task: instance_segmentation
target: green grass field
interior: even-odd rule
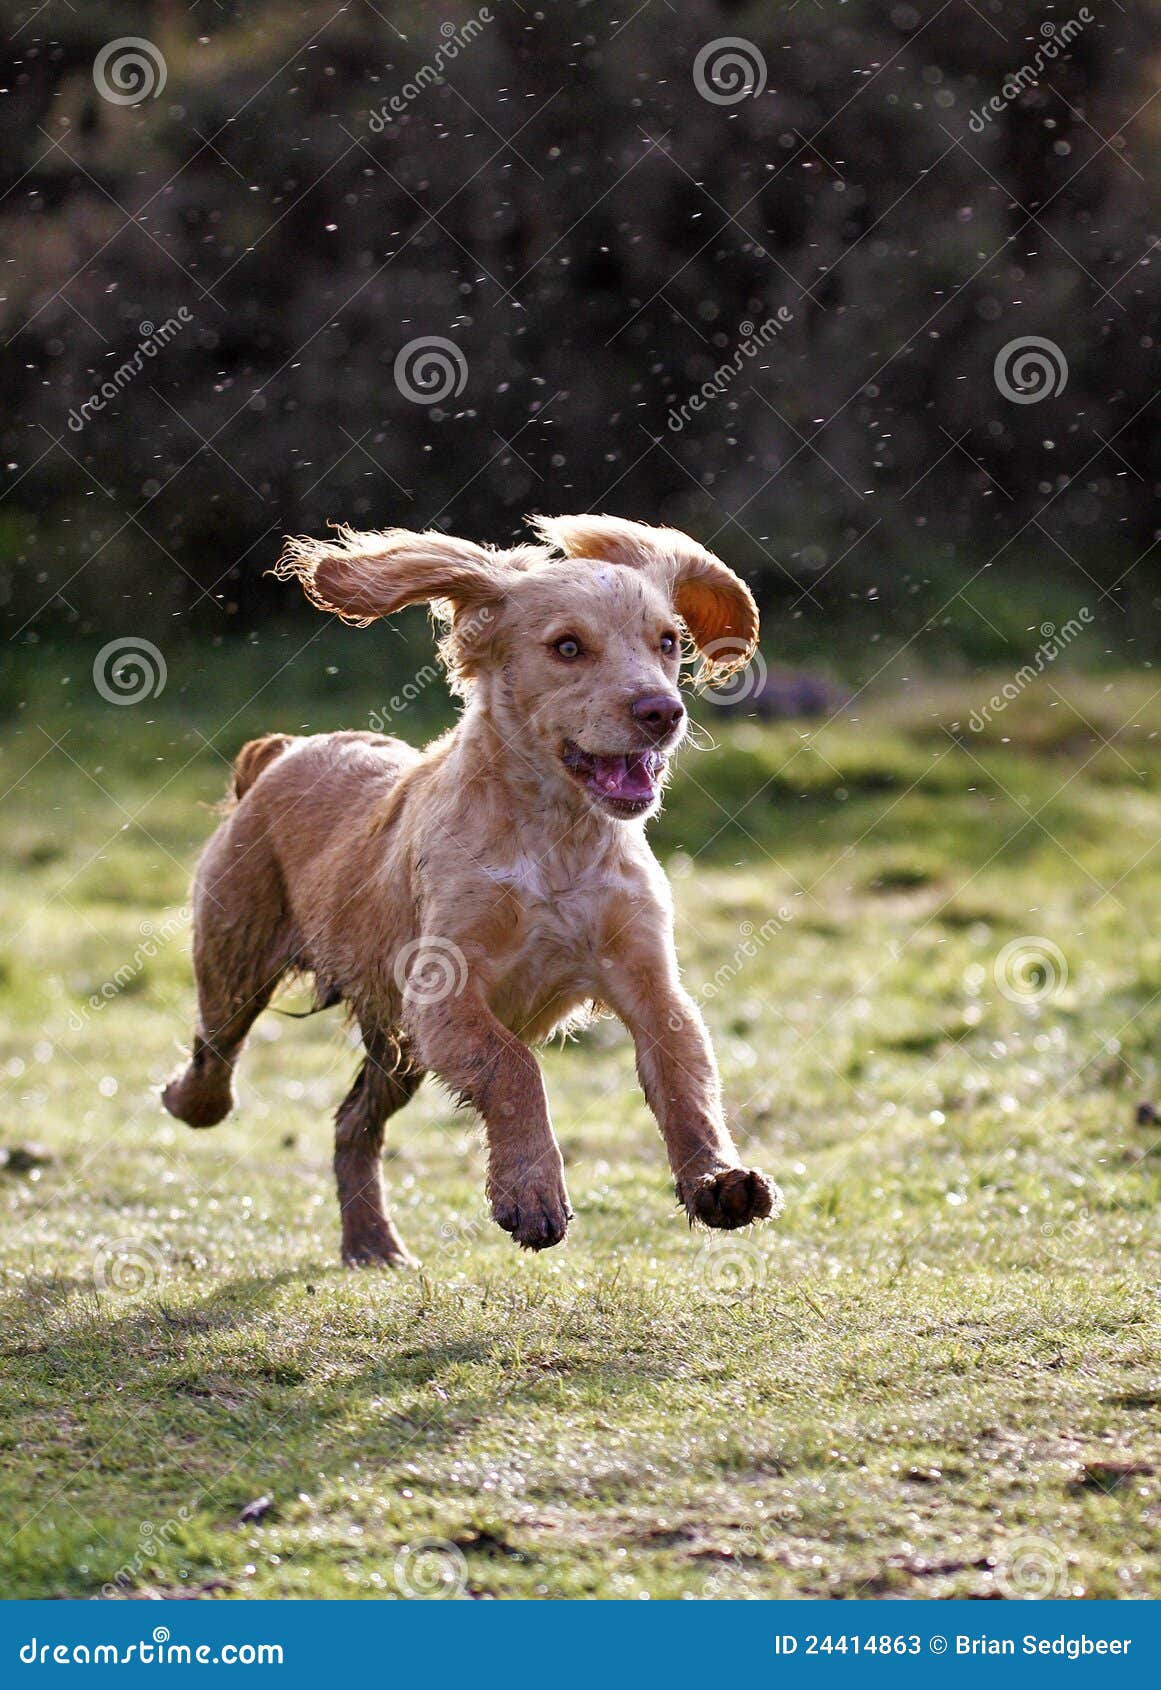
[[[637,1091],[627,1037],[609,1021],[543,1059],[577,1217],[563,1248],[526,1257],[486,1217],[481,1146],[470,1123],[431,1082],[390,1128],[389,1193],[419,1274],[354,1274],[338,1267],[329,1119],[357,1064],[338,1014],[260,1021],[241,1073],[240,1108],[215,1132],[195,1134],[162,1114],[156,1095],[192,1025],[185,887],[237,744],[259,729],[358,725],[397,688],[330,672],[324,642],[282,673],[268,650],[204,653],[154,701],[118,708],[93,693],[90,651],[48,655],[7,678],[4,795],[0,1179],[0,1594],[7,1596],[791,1596],[1161,1596],[1161,1377],[1157,1317],[1160,1128],[1137,1114],[1156,1093],[1161,990],[1161,701],[1148,674],[1046,675],[977,735],[965,724],[1004,676],[878,687],[831,723],[759,727],[701,703],[702,748],[689,751],[654,839],[678,892],[682,962],[715,1035],[731,1119],[750,1159],[784,1184],[785,1217],[745,1235],[694,1234],[675,1208],[657,1132]],[[444,708],[437,684],[399,723],[421,740]]]

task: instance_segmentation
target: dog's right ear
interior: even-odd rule
[[[501,596],[513,573],[503,553],[492,552],[476,544],[433,531],[417,533],[399,529],[360,533],[345,525],[337,525],[334,539],[288,538],[273,572],[282,579],[298,578],[312,604],[360,626],[417,602],[444,601],[454,609],[475,608]]]

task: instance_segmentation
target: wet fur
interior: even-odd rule
[[[758,615],[744,582],[687,536],[611,517],[538,519],[539,544],[501,552],[439,534],[339,532],[333,540],[289,540],[278,573],[299,581],[314,604],[361,625],[416,601],[431,603],[445,628],[440,652],[465,706],[457,727],[423,752],[384,734],[268,735],[241,748],[235,768],[235,804],[207,846],[195,879],[194,961],[200,1014],[190,1059],[163,1092],[169,1112],[198,1128],[217,1124],[233,1106],[233,1071],[251,1024],[290,972],[313,973],[321,1000],[345,999],[364,1034],[365,1062],[337,1117],[335,1159],[346,1262],[356,1265],[410,1260],[385,1208],[380,1169],[384,1123],[430,1071],[482,1115],[488,1144],[487,1190],[495,1220],[523,1246],[540,1249],[563,1239],[572,1214],[538,1064],[529,1049],[597,1004],[610,1006],[635,1037],[641,1085],[662,1129],[679,1199],[692,1220],[728,1229],[774,1213],[781,1197],[764,1175],[742,1167],[723,1118],[717,1069],[701,1016],[679,983],[668,885],[646,842],[642,821],[610,816],[561,762],[562,744],[625,756],[640,746],[633,700],[676,685],[679,656],[664,654],[658,639],[680,619],[711,680],[747,661],[757,641]],[[564,629],[582,636],[585,660],[566,664],[553,645]]]

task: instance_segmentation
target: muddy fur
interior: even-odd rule
[[[169,1112],[197,1127],[214,1126],[233,1106],[232,1072],[252,1023],[290,973],[313,974],[320,1001],[345,1000],[364,1035],[365,1063],[337,1115],[335,1160],[345,1261],[353,1265],[410,1261],[385,1208],[380,1169],[384,1125],[430,1071],[481,1114],[488,1144],[487,1191],[495,1220],[523,1246],[540,1250],[564,1238],[572,1213],[534,1046],[597,1004],[612,1008],[634,1036],[641,1084],[662,1131],[679,1198],[692,1221],[729,1229],[775,1213],[781,1196],[762,1174],[742,1167],[723,1118],[717,1069],[702,1018],[679,983],[668,886],[643,833],[686,725],[677,686],[682,636],[693,642],[711,681],[746,663],[757,642],[758,616],[748,588],[725,564],[683,534],[610,517],[538,518],[539,543],[502,552],[439,534],[338,532],[332,540],[288,540],[278,573],[299,581],[315,605],[362,625],[417,601],[432,604],[444,630],[440,651],[465,708],[456,727],[422,752],[381,733],[271,734],[242,747],[235,766],[235,802],[204,851],[195,882],[194,962],[200,1010],[190,1059],[163,1092]]]

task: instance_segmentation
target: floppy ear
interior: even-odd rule
[[[658,572],[667,584],[674,606],[703,658],[699,680],[712,684],[725,680],[749,661],[757,646],[759,623],[757,607],[747,584],[722,561],[682,532],[607,516],[585,515],[572,517],[536,517],[530,520],[540,537],[569,557],[591,558]]]
[[[399,529],[360,533],[345,525],[337,525],[334,540],[289,537],[273,573],[282,579],[298,578],[312,604],[361,626],[416,602],[445,601],[455,610],[478,606],[501,595],[511,572],[503,554],[433,531],[417,533]]]

